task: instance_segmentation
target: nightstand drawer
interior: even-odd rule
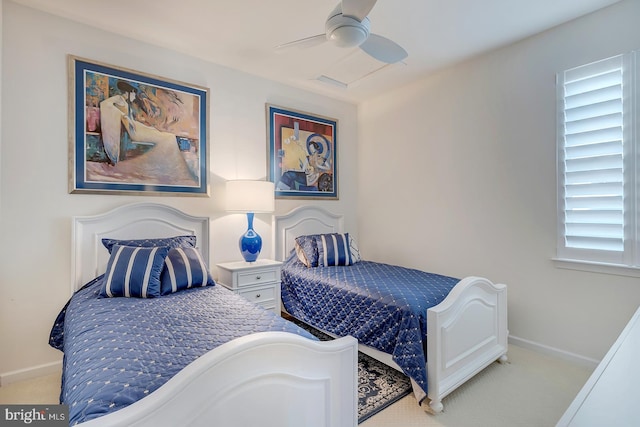
[[[217,264],[218,272],[218,283],[226,287],[249,301],[261,306],[266,309],[271,310],[276,314],[280,316],[280,286],[281,262],[265,259],[260,259],[253,263],[247,263],[243,261],[237,262],[229,262]]]
[[[275,299],[275,287],[271,286],[252,290],[239,291],[239,295],[250,301],[258,304],[263,303],[267,301],[271,301]]]
[[[278,275],[280,269],[276,270],[272,269],[256,271],[237,272],[237,284],[240,288],[241,286],[254,285],[278,281],[281,279]]]

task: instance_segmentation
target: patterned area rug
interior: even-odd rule
[[[359,424],[410,393],[411,391],[411,383],[407,376],[359,351],[358,356],[358,422]],[[332,340],[333,338],[328,335],[309,326],[289,316],[284,315],[282,316],[307,330],[322,340]]]

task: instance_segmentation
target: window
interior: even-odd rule
[[[637,216],[636,189],[640,182],[635,166],[638,150],[634,129],[638,120],[633,111],[635,76],[635,53],[629,53],[568,70],[558,75],[558,255],[558,259],[640,268],[639,234]]]

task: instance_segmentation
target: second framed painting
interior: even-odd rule
[[[337,120],[312,114],[267,104],[268,162],[269,180],[275,183],[275,198],[338,199],[337,140]]]

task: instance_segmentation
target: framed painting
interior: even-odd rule
[[[208,169],[209,165],[208,120],[209,89],[122,68],[87,60],[69,55],[70,176],[70,193],[209,196]]]
[[[268,160],[269,180],[275,183],[275,198],[295,198],[338,199],[337,140],[337,120],[267,104]]]

